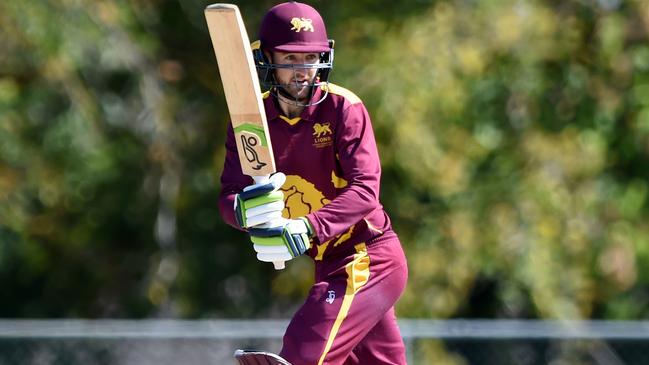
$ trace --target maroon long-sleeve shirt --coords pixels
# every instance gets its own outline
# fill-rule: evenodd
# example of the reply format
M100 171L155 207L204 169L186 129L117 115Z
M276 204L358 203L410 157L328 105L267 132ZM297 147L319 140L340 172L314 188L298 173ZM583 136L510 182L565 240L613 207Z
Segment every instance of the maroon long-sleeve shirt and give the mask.
M329 84L329 95L319 104L306 107L299 118L290 119L283 115L275 97L265 94L264 102L277 170L287 174L287 180L282 188L285 198L286 207L283 213L284 217L293 219L304 216L310 221L315 231L314 244L308 255L320 260L338 251L387 233L392 234L390 221L379 201L381 167L370 118L361 100L350 91L334 84ZM220 209L223 219L231 226L240 229L234 216L233 205L235 194L254 181L242 173L231 126L228 126L226 143L226 157L221 178ZM316 89L314 97L317 101L324 90Z

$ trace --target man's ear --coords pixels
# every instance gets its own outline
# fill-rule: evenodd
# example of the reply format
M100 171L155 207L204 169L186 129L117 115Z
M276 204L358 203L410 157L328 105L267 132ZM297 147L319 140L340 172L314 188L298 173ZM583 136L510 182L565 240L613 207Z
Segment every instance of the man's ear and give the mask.
M263 51L266 58L269 62L270 63L275 63L273 57L273 53L265 50Z

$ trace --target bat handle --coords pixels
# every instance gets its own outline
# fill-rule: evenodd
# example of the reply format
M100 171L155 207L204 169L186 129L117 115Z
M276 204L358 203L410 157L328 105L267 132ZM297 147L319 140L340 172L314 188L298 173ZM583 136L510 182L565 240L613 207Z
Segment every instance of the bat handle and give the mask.
M252 176L253 180L254 180L255 184L261 184L266 183L270 180L270 175L263 175L261 176ZM273 264L275 269L277 270L281 270L285 269L285 262L283 261L274 261Z
M256 185L261 184L267 183L270 179L270 175L262 175L260 176L252 176L253 179Z

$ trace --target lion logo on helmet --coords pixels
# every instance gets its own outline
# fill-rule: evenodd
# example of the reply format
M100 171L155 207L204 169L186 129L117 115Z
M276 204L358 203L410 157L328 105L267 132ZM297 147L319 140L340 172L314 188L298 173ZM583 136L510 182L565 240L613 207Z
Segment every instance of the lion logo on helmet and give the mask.
M291 19L290 23L293 27L289 30L294 30L295 32L306 31L314 32L314 28L312 23L312 19L294 17L294 18Z

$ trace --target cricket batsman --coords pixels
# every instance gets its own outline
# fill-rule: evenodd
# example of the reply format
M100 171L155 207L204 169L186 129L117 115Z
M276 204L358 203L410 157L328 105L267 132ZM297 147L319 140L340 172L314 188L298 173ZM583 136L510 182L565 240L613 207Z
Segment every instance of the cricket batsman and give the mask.
M406 365L405 349L396 321L394 306L404 290L407 280L407 263L399 240L379 199L381 167L370 117L362 101L349 90L328 82L334 59L333 41L329 40L323 19L313 7L299 2L286 2L271 8L262 20L258 43L253 45L253 54L262 85L268 90L264 95L264 103L277 171L266 184L254 184L249 176L243 175L231 125L228 131L219 205L223 219L232 226L249 234L258 259L264 262L287 261L301 255L309 255L315 262L315 282L306 299L291 321L284 336L280 356L293 365L385 364Z

